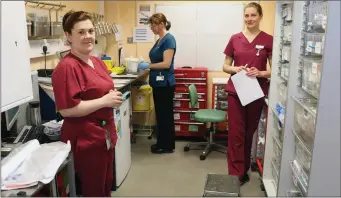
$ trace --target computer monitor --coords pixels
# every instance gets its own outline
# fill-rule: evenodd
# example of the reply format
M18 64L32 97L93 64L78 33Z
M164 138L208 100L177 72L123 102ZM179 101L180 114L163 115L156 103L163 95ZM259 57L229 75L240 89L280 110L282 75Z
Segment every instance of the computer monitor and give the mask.
M13 126L16 120L18 119L19 115L19 106L17 106L15 107L10 109L5 112L6 124L8 132Z

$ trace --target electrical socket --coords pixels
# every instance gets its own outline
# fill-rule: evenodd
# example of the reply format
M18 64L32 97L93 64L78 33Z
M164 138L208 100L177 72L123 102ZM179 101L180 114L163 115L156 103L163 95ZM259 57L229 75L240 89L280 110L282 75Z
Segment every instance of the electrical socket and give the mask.
M133 37L127 37L127 43L131 43L129 44L133 43Z

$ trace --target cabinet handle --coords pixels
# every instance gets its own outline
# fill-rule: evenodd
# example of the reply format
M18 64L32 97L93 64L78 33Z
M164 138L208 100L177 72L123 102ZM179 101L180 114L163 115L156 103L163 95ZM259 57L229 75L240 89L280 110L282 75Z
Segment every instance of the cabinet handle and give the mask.
M173 98L173 100L178 101L190 101L190 99L181 99ZM198 99L198 102L203 102L206 100L200 99Z
M182 77L184 78L178 78L176 79L185 80L206 80L206 78L188 78Z
M189 87L190 84L199 85L206 85L206 83L178 83L176 84L181 84L188 85Z
M189 93L176 92L175 94L189 95ZM199 95L205 95L205 93L196 93Z
M174 113L195 113L198 111L193 111L179 110L174 110Z

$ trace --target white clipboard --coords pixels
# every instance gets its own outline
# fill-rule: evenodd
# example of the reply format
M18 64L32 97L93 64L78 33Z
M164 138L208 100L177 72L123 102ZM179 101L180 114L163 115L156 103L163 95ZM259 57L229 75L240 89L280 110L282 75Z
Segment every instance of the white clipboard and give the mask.
M245 106L250 103L260 98L264 97L264 94L262 90L256 77L250 77L246 75L246 71L242 70L231 77L231 79L233 83L238 96L242 106Z

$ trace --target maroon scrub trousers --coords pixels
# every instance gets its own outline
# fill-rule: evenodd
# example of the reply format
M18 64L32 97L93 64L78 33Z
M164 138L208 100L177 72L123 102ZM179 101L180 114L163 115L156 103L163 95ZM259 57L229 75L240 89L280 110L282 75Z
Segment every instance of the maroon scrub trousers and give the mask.
M110 197L113 178L114 145L116 145L117 137L112 108L102 108L88 115L81 117L68 117L64 118L64 122L61 130L61 140L64 142L70 141L72 150L74 157L75 170L80 179L82 196L87 197ZM86 63L71 53L69 53L57 66L53 73L52 82L57 110L66 109L74 107L82 101L97 99L103 96L114 88L113 81L108 72L106 67L102 61L95 57L90 57L93 63L95 68L91 67ZM108 151L106 143L106 130L110 133L111 147ZM105 126L101 125L102 121L106 122Z
M239 99L231 79L230 77L225 90L228 92L228 123L229 127L228 150L227 157L229 174L238 176L241 181L243 177L247 173L250 167L250 159L253 135L257 128L264 103L264 99L262 98L255 101L245 106L242 106ZM249 68L255 67L260 71L266 71L267 59L272 56L273 37L265 32L260 32L254 40L250 43L244 35L240 32L232 36L228 44L225 49L224 54L232 58L235 66L245 66L247 63ZM268 86L269 88L268 80L264 78L257 78L258 81L265 95L268 95ZM259 51L259 57L257 54L259 46L265 47Z

